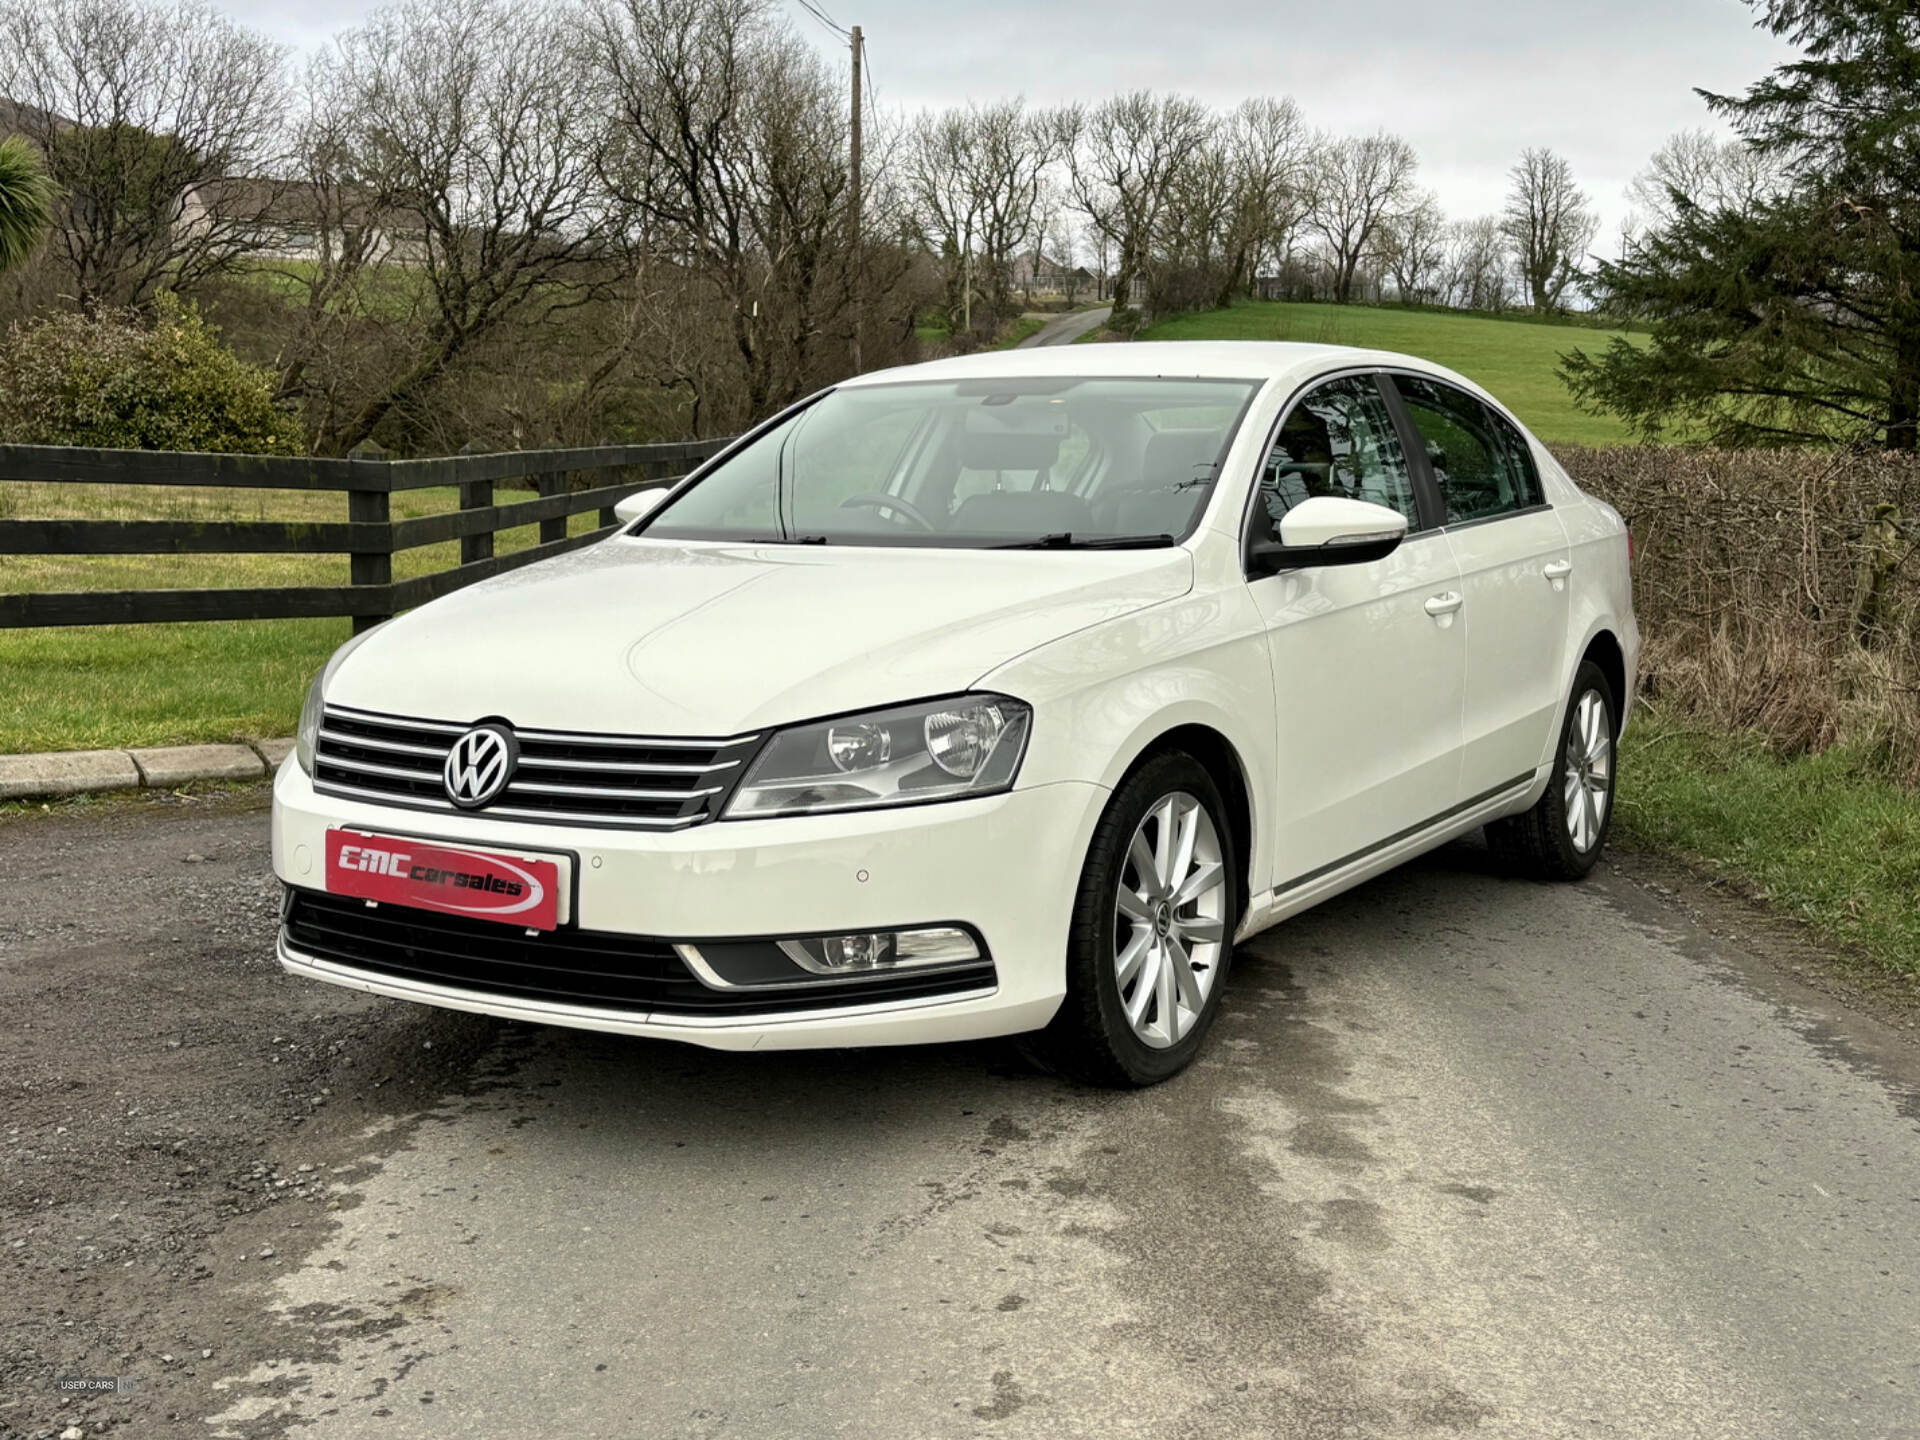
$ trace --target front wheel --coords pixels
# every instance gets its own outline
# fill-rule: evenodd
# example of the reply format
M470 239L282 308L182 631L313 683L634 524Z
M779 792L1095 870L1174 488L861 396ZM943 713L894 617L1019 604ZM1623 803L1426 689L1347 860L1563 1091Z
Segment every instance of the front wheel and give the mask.
M1034 1046L1043 1061L1078 1080L1112 1086L1145 1086L1171 1077L1193 1061L1215 1016L1227 972L1240 905L1238 866L1223 801L1208 772L1188 755L1169 753L1149 759L1116 790L1095 833L1078 887L1068 951L1068 993L1058 1014Z
M1603 671L1590 662L1583 662L1576 675L1556 755L1556 771L1540 800L1528 811L1487 825L1489 845L1517 871L1544 880L1578 880L1590 872L1601 856L1612 817L1617 765L1618 713L1612 688Z

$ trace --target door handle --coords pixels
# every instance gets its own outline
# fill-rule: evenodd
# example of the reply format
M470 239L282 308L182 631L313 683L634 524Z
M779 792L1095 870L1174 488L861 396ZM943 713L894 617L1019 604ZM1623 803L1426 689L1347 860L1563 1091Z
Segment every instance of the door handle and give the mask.
M1428 614L1436 619L1452 615L1462 608L1464 601L1463 596L1457 592L1445 592L1430 598L1424 602L1424 609Z
M1552 582L1558 582L1564 580L1573 572L1573 563L1569 560L1556 560L1548 563L1544 566L1543 573L1546 579Z

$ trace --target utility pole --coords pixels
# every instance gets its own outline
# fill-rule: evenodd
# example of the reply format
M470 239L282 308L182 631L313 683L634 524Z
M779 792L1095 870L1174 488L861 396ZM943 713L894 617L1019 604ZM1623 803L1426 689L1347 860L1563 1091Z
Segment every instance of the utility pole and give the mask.
M864 279L862 271L862 97L864 40L861 26L856 25L851 28L852 76L850 158L851 180L849 218L849 276L852 319L852 360L855 374L863 369L861 339Z

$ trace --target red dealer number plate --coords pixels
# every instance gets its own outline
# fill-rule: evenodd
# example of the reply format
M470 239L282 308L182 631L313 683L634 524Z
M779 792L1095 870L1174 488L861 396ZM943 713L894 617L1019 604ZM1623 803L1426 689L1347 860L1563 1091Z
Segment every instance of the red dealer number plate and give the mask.
M560 866L553 861L511 857L396 838L329 829L326 836L326 890L331 893L495 921L522 928L553 930L559 923Z

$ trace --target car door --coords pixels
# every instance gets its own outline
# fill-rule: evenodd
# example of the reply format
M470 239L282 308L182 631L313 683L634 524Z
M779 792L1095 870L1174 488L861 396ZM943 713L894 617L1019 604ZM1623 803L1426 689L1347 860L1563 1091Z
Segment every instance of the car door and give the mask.
M1445 512L1444 534L1459 568L1464 603L1461 616L1466 652L1461 786L1463 798L1481 797L1531 777L1544 760L1560 704L1570 610L1569 578L1573 563L1565 530L1544 495L1529 445L1517 427L1474 395L1429 377L1395 373L1389 380L1424 451L1414 462L1425 467Z
M1465 661L1458 571L1430 496L1420 492L1379 377L1369 372L1326 379L1295 400L1276 429L1249 514L1249 542L1275 536L1285 511L1310 495L1329 494L1371 501L1397 509L1408 518L1409 534L1394 554L1370 563L1291 570L1249 581L1270 645L1277 725L1276 888L1282 895L1429 823L1457 804Z

